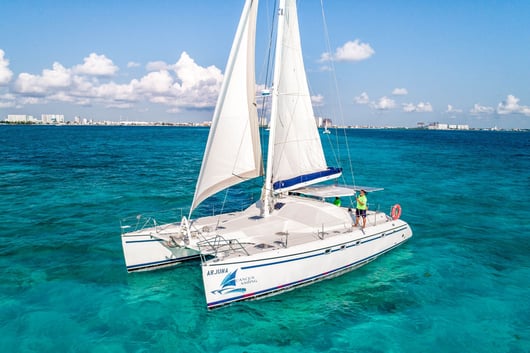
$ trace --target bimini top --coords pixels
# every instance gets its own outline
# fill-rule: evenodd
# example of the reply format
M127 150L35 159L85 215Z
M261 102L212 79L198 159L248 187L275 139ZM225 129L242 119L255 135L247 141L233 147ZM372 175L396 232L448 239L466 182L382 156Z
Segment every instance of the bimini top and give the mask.
M293 190L290 193L294 193L321 198L339 197L354 196L358 191L363 190L366 192L371 192L385 190L382 188L360 186L338 185L315 185Z

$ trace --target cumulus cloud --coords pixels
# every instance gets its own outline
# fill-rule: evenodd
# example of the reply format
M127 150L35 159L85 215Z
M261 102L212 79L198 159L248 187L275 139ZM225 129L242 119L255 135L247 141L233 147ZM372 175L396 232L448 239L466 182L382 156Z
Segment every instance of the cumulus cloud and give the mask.
M530 106L525 106L519 105L519 98L512 95L508 95L505 101L498 104L497 108L497 112L499 115L516 114L521 114L526 116L530 116Z
M473 115L490 114L494 112L496 110L492 107L485 106L478 104L474 104L473 108L469 112Z
M0 50L0 85L5 85L10 82L11 79L13 75L12 71L9 68L9 60L4 57L5 53L1 48Z
M311 101L313 106L323 106L324 104L324 97L321 95L315 95L311 96Z
M154 62L149 62L146 66L146 70L149 71L153 71L168 70L170 65L163 61L152 61Z
M337 48L334 54L327 53L323 53L319 61L324 62L332 60L339 61L361 61L369 58L376 53L373 48L367 43L363 43L358 39L346 42L342 47Z
M213 83L214 85L222 80L222 72L214 66L204 67L199 66L186 52L183 52L177 63L173 67L174 70L181 83L182 88L199 87L206 85L209 86Z
M403 107L403 111L406 112L432 112L433 110L433 106L429 103L421 102L417 104L410 103L406 103L402 105Z
M99 76L112 76L118 71L118 67L109 59L104 55L98 55L95 53L91 53L88 57L84 58L84 63L80 65L75 66L73 69L74 72L80 74Z
M396 88L392 91L392 95L406 95L408 94L408 90L405 88Z
M395 108L396 104L394 100L385 96L380 98L377 101L372 103L372 107L378 110L389 110Z
M131 61L127 63L127 68L132 68L141 66L140 63Z
M214 66L203 67L199 65L185 52L183 52L177 63L172 66L178 80L174 83L173 88L179 97L179 102L174 102L178 106L192 106L195 108L206 108L212 106L212 102L216 101L223 77L222 72Z
M447 109L445 113L462 113L462 110L460 109L455 108L451 105L449 105L448 104Z
M40 74L20 73L13 85L14 98L5 95L0 98L0 106L13 106L17 104L43 104L53 101L66 102L82 106L99 105L118 108L129 108L138 102L148 102L166 105L168 111L179 111L189 109L209 109L214 107L223 77L222 72L214 66L204 67L197 64L187 53L183 52L177 62L173 64L168 64L161 61L148 63L148 73L141 77L133 79L128 82L120 83L113 81L112 77L119 69L112 61L103 55L91 54L83 60L83 64L75 65L70 68L66 68L59 63L54 63L51 69L44 69ZM129 63L129 68L137 65Z
M378 110L390 110L394 109L398 107L398 105L394 99L384 96L375 101L370 101L368 94L364 91L361 95L354 97L354 102L358 104L367 104L370 108ZM433 112L433 106L428 102L420 102L416 104L412 103L405 103L401 104L402 110L405 112ZM397 88L393 90L393 95L403 95L408 94L407 90L403 88Z
M7 93L5 94L0 94L0 108L8 108L15 107L15 97L13 94Z
M359 96L354 97L354 102L358 104L369 104L370 102L368 94L366 92L362 92Z
M160 94L168 94L173 84L173 79L170 74L167 70L163 70L159 71L151 72L139 80L133 80L130 85L137 91L141 93Z
M27 73L21 73L15 81L14 86L16 92L31 95L45 95L60 89L69 87L72 81L72 71L64 67L60 63L54 62L52 69L44 69L41 75L34 75Z

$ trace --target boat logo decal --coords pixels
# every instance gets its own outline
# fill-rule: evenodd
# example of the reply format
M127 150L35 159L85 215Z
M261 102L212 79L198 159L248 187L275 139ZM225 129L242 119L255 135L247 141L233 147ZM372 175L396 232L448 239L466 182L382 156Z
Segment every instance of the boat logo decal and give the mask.
M212 294L218 294L239 293L237 292L242 293L246 292L246 288L242 287L238 287L238 281L240 285L242 283L240 278L239 282L236 277L237 272L238 268L232 272L226 275L220 284L220 288L212 291Z

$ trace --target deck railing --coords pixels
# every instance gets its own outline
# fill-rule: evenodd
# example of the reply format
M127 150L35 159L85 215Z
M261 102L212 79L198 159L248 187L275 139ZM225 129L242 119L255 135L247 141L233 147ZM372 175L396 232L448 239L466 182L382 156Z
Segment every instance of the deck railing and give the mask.
M157 211L156 216L150 213L144 214L139 214L135 216L131 216L120 219L120 228L122 234L131 232L135 232L140 231L147 228L155 228L156 231L158 228L168 224L175 224L174 220L182 218L183 214L183 208L173 209L162 211Z
M219 235L212 238L206 239L198 243L197 244L201 254L201 260L205 261L207 256L212 256L217 258L221 257L225 257L231 254L239 252L243 254L248 256L249 254L242 244L236 239L226 239Z

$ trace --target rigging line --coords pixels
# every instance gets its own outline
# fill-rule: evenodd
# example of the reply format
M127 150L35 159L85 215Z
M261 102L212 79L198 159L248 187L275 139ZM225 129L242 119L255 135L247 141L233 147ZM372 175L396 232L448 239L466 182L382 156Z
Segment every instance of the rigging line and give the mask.
M219 217L224 214L224 208L228 198L228 196L232 189L232 187L228 187L230 188L225 189L225 193L224 198L221 204L221 209L219 213ZM236 174L232 173L233 176L238 178L244 181L255 180L259 179L255 177L250 178L248 177L243 177ZM246 190L250 192L251 198L253 203L254 201L254 195L253 197L255 190L251 187ZM262 185L256 182L252 183L249 184L255 187L261 187Z
M336 166L341 166L340 159L338 153L338 147L339 145L337 141L334 143L332 142L330 134L328 134L325 136L327 139L328 145L330 146L332 157L334 161ZM312 108L321 116L324 120L322 110L317 106ZM309 92L314 92L309 81L308 79ZM333 113L332 116L334 116ZM336 135L335 138L337 138ZM322 141L322 136L321 139Z
M343 126L344 124L344 116L343 109L339 93L338 84L334 62L334 59L332 54L328 28L325 14L323 0L321 0L321 9L324 29L327 48L327 52L329 53L329 60L331 68L333 80L334 83L339 111L339 116L341 119ZM350 150L348 142L348 137L346 133L346 129L343 128L344 139L346 146L347 153L352 181L354 186L356 185L355 180ZM338 135L337 138L338 141ZM343 176L344 179L344 173Z
M272 74L272 65L274 34L274 23L276 20L277 15L277 11L272 11L273 14L272 19L268 19L266 23L271 23L269 30L270 36L269 34L267 49L266 59L264 64L265 66L265 72L264 87L268 89L270 85ZM261 96L261 105L259 117L261 123L266 115L267 109L270 105L270 101L269 97L265 96ZM277 8L277 3L275 0L274 4L274 8ZM267 9L266 13L268 14L271 12ZM268 2L265 3L268 5Z

